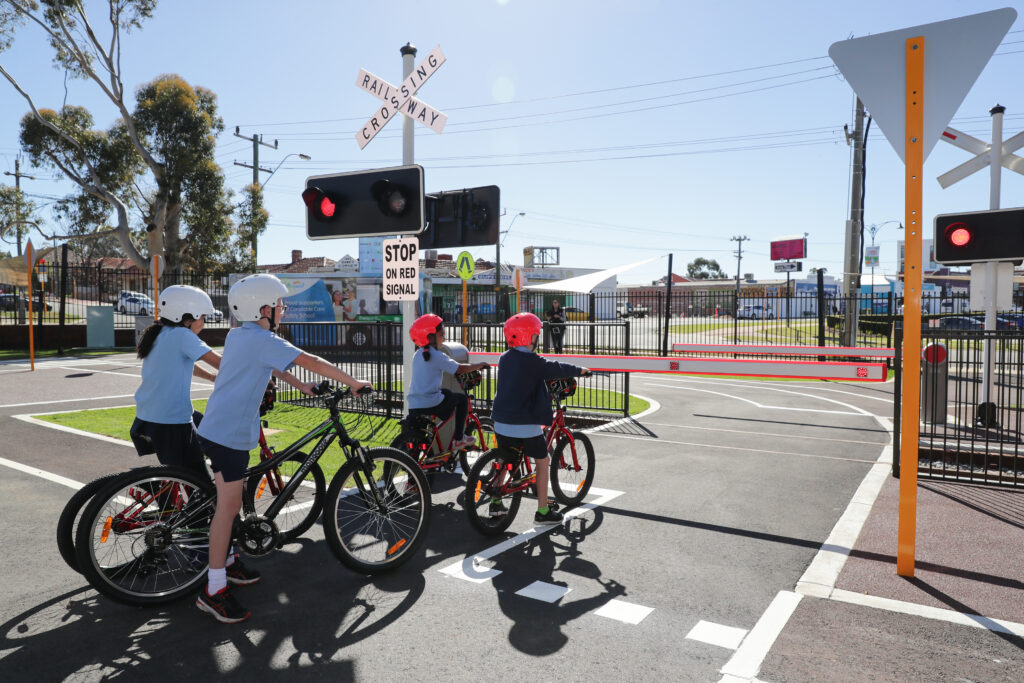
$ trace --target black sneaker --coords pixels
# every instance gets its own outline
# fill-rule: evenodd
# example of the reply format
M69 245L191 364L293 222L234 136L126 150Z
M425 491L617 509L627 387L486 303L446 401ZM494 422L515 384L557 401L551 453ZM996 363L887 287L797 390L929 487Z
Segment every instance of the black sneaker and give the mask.
M535 523L542 524L557 524L563 522L563 515L559 512L551 507L550 503L547 512L545 513L536 512L534 519Z
M499 498L492 498L489 505L489 512L492 517L498 517L506 515L508 513L508 509L504 506L503 501Z
M251 616L250 612L238 603L227 586L211 596L207 593L208 586L203 586L196 601L196 607L210 614L221 623L237 623L243 621Z
M255 569L249 568L244 565L239 557L236 557L234 562L229 566L226 567L226 576L229 584L241 586L249 585L257 583L261 578L261 573Z

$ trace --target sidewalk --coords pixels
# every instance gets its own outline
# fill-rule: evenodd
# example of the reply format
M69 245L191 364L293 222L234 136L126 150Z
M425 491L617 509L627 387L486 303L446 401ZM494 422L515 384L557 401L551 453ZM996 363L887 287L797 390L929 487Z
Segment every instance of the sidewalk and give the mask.
M823 551L815 564L837 570L832 587L809 571L796 590L803 596L764 660L756 679L770 682L895 680L904 681L1024 681L1024 490L919 478L918 491L915 576L907 579L896 574L897 520L899 481L887 474L844 564L837 567L843 553ZM875 476L875 487L883 471L878 465L863 487Z

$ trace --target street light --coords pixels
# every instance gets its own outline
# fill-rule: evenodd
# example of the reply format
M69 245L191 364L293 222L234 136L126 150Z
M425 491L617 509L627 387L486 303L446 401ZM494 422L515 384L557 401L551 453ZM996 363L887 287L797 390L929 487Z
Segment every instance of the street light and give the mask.
M500 248L503 241L501 234L508 234L518 217L525 215L525 212L518 212L513 217L507 230L499 232L499 239L496 245L496 265L495 286L497 291L501 284Z
M260 186L261 191L270 179L283 164L287 159L293 156L297 156L301 159L306 160L311 160L311 156L303 153L290 153L284 157L263 182Z
M902 223L897 220L889 220L879 224L873 224L868 227L871 237L871 247L875 248L875 237L880 228L891 223L899 223L899 229L903 229ZM877 256L872 260L871 271L871 286L872 312L874 312L875 285L874 276L874 265L877 260Z

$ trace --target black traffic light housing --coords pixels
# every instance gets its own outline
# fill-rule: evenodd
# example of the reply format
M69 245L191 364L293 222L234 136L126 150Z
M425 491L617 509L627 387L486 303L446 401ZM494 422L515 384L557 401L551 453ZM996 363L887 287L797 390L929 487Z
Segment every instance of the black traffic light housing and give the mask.
M421 248L451 248L495 245L499 237L500 203L500 189L494 185L430 194L428 198L428 216L429 226L420 239Z
M935 217L934 249L936 262L946 265L959 265L995 261L1012 261L1019 264L1024 258L1024 208L1016 208L941 215Z
M426 221L423 168L418 165L404 166L308 177L302 197L307 208L306 217L307 236L311 239L330 239L369 236L409 235L422 233Z

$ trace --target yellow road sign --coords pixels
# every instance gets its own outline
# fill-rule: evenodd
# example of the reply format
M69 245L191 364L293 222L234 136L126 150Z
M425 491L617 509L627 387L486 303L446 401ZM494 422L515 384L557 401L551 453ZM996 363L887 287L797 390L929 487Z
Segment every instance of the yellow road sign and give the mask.
M474 275L475 269L475 260L468 251L464 251L459 254L456 262L458 275L461 279L466 280L470 279Z

